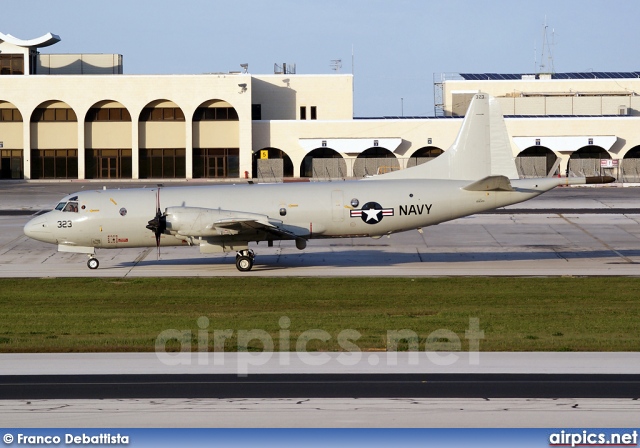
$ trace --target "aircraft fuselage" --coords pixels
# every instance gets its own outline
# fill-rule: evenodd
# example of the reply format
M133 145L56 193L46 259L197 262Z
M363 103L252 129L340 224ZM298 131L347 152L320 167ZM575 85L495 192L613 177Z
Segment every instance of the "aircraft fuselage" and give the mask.
M242 212L248 210L278 222L279 226L304 239L363 236L377 237L388 234L429 226L460 217L527 200L549 189L540 184L541 180L525 180L515 181L521 188L510 191L469 191L462 189L469 182L448 180L378 180L281 184L169 187L160 189L160 208L196 208ZM102 248L156 246L155 235L145 227L156 212L156 188L134 188L77 192L62 200L61 204L77 197L77 211L53 210L35 218L25 226L25 233L33 238L67 247L71 252L73 247ZM260 230L253 235L216 234L206 238L213 243L238 240L246 242L276 239ZM160 240L161 246L199 244L201 237L195 239L186 235L162 234Z

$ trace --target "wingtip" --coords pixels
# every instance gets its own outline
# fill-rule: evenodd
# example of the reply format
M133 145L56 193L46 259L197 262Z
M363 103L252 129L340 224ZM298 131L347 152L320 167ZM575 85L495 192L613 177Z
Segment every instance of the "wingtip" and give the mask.
M615 182L616 180L614 177L610 176L594 176L590 177L586 177L586 184L603 184Z

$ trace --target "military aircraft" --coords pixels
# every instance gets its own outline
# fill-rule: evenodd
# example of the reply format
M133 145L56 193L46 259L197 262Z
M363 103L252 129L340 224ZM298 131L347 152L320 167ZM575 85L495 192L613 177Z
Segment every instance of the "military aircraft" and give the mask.
M53 210L33 218L24 226L24 233L33 239L58 245L58 251L89 254L88 267L95 270L100 265L95 256L95 248L157 247L166 246L199 246L201 253L237 252L236 265L240 271L250 271L254 265L255 255L248 243L264 241L270 246L277 240L293 240L299 250L305 249L308 240L317 238L376 237L417 229L531 199L559 185L568 185L612 182L612 177L519 179L505 123L497 100L485 93L476 93L472 100L456 140L450 148L433 161L410 168L359 180L286 184L255 184L154 188L112 189L78 192L63 198Z

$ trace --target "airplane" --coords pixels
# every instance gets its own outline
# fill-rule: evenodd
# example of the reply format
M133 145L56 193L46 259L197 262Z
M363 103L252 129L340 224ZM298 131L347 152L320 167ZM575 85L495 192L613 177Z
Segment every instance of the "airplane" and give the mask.
M252 270L256 256L248 243L266 241L269 247L277 240L292 240L300 251L305 249L308 240L322 238L380 237L394 233L424 228L432 225L528 200L557 186L614 182L611 176L589 177L519 179L504 119L497 99L481 92L474 95L455 141L449 149L432 161L413 167L357 180L284 184L254 184L152 188L110 189L77 192L62 198L54 209L30 220L24 227L25 236L59 246L57 251L88 254L89 269L98 269L99 262L95 255L95 248L156 247L159 253L161 246L198 246L202 254L236 252L236 268L243 272Z

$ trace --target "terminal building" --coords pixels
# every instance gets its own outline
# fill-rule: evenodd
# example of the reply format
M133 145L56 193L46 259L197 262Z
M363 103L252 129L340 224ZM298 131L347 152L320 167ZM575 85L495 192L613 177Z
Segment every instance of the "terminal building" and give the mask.
M473 93L481 90L499 98L521 177L612 175L625 184L640 182L640 72L614 73L488 74L442 74L434 81L435 101L433 117L353 118L353 76L349 74L300 75L291 64L274 65L274 74L254 75L244 63L240 72L185 75L124 75L122 55L102 54L41 54L40 49L56 44L61 38L52 34L25 41L0 32L0 179L96 179L103 180L150 179L176 180L254 179L265 182L278 182L293 178L316 180L359 178L430 162L453 143Z

